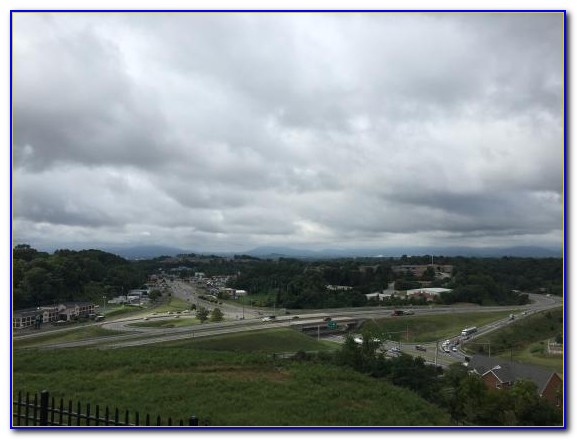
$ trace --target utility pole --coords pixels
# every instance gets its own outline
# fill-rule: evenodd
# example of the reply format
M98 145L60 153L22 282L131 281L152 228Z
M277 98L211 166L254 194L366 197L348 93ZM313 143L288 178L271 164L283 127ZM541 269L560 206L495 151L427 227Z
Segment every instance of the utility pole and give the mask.
M439 341L436 341L435 354L435 366L437 366L438 354L438 347Z

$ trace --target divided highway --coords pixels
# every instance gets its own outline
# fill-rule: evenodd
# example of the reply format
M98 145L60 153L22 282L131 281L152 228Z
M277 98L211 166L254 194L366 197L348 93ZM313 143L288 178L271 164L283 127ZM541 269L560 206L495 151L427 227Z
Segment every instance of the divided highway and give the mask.
M219 307L225 315L225 321L216 323L170 328L138 327L130 325L135 323L153 319L185 319L186 314L174 315L146 315L136 318L127 318L96 324L108 329L123 332L117 335L46 345L45 348L60 348L80 346L96 346L106 348L115 348L159 343L176 340L196 338L271 328L288 327L294 324L326 325L324 318L329 316L333 319L345 318L363 320L390 317L392 308L370 307L322 310L295 310L293 315L282 315L269 322L263 322L263 317L274 310L266 311L250 307L227 303L218 305L199 299L195 286L181 282L175 282L170 285L173 295L190 303L210 308ZM525 306L482 307L478 306L456 307L447 306L435 307L424 306L411 308L415 315L490 312L515 309L523 311L517 315L517 320L536 312L562 306L562 298L533 294L529 294L532 303ZM414 344L401 344L391 341L386 341L381 349L387 350L397 346L402 351L412 355L420 355L430 362L436 362L441 365L464 360L464 355L458 351L446 353L436 347L435 343L423 344L419 351ZM511 319L501 319L479 329L474 337L481 336L511 323ZM298 313L298 320L293 318Z

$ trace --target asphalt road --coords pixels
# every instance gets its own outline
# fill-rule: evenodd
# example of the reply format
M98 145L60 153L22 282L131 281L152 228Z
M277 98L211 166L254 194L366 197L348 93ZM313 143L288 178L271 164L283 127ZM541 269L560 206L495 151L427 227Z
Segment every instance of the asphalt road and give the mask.
M269 322L263 322L261 317L272 314L272 310L265 310L227 303L218 305L198 299L199 292L195 286L181 282L175 282L170 285L173 295L191 303L209 308L219 307L225 315L226 320L222 322L173 328L135 327L128 325L148 319L175 319L179 316L184 318L187 314L175 315L162 314L120 319L96 324L108 329L122 332L122 334L70 342L46 345L45 348L60 348L80 346L97 346L105 348L114 348L159 343L168 341L204 337L271 328L288 327L295 322L292 317L298 313L300 323L308 322L312 324L324 322L323 317L368 319L390 317L392 308L378 307L349 308L345 309L295 310L294 314L278 316L276 320ZM516 309L520 311L515 319L521 319L539 311L550 309L562 305L562 298L529 293L532 303L524 306L482 307L478 306L452 307L412 307L415 315L487 312ZM434 343L422 344L426 351L420 351L415 348L415 344L402 344L392 341L386 341L381 348L386 351L396 345L402 351L412 355L420 355L428 362L444 365L464 361L464 354L458 351L446 353ZM480 328L470 340L514 322L506 318ZM460 335L456 335L452 339L456 340Z

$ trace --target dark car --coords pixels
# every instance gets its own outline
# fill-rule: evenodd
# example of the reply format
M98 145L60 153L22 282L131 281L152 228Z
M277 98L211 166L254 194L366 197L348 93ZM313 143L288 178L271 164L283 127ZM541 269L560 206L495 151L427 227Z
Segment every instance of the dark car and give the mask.
M331 321L331 317L326 317L325 316L324 321Z
M426 351L426 348L424 346L420 345L416 345L415 348L416 350L421 351Z

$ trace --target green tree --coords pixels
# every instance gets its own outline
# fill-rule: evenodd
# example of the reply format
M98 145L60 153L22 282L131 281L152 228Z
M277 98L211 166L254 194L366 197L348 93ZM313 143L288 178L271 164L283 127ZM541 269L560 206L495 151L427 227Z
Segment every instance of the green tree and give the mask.
M148 296L149 296L149 300L153 303L155 303L162 295L161 291L158 289L155 289L151 290Z
M452 415L457 422L462 422L477 423L479 411L483 407L486 400L488 391L484 383L480 377L476 375L468 375L461 380L456 391L456 400L457 404Z
M222 312L219 308L214 308L211 313L211 318L209 319L213 322L219 322L223 320L224 318L224 316Z
M196 312L196 318L198 319L203 323L207 320L209 315L209 311L205 308L203 307L199 307Z
M435 271L433 267L427 267L427 269L426 269L421 277L421 280L428 281L433 281L435 278Z
M533 426L545 426L558 425L562 423L562 418L561 411L555 408L547 401L539 396L537 386L533 382L526 380L518 380L512 387L509 394L512 399L511 405L514 409L516 420L516 425Z

